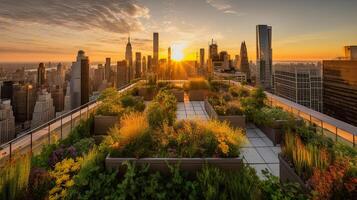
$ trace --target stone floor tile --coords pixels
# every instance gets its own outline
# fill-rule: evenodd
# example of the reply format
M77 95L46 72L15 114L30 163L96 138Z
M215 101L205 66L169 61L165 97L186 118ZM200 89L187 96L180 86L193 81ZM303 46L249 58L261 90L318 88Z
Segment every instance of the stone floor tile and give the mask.
M279 161L278 157L273 151L270 147L257 147L256 149L260 155L264 160L267 163L279 163Z
M259 154L256 150L255 148L242 148L241 151L243 157L244 157L248 164L261 164L265 163L264 160Z

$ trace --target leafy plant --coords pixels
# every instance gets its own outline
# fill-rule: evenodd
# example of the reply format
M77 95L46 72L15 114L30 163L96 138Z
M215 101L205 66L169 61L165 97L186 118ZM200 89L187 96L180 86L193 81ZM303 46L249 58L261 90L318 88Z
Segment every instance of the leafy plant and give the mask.
M30 173L29 180L28 188L27 199L37 200L46 199L48 198L48 191L53 187L50 175L49 174L45 169L38 168L34 167L36 168L32 168Z
M233 97L237 98L241 98L248 97L250 94L249 90L241 86L233 86L229 88L229 92Z
M184 89L187 90L192 90L209 89L209 85L208 81L202 78L197 78L195 79L191 79L186 83L184 85Z
M221 81L210 81L209 84L210 82L210 87L213 92L227 92L229 90L230 86L227 82Z

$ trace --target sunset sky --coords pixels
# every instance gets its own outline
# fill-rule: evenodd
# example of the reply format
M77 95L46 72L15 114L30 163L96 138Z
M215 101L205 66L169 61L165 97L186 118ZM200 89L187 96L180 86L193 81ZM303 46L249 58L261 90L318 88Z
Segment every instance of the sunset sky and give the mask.
M357 45L357 0L239 0L90 0L0 0L0 62L53 61L71 61L75 59L76 53L79 49L83 49L92 61L104 61L105 57L111 57L115 61L124 58L125 47L129 33L132 39L133 52L140 51L144 55L152 54L152 32L160 32L160 57L165 58L167 54L167 48L171 45L185 46L184 53L186 59L193 59L200 48L207 49L209 41L213 38L218 42L219 50L227 50L232 57L239 53L241 41L245 40L247 45L249 60L255 61L256 57L255 26L259 24L267 24L273 26L273 60L315 60L332 58L343 55L342 46L347 45Z

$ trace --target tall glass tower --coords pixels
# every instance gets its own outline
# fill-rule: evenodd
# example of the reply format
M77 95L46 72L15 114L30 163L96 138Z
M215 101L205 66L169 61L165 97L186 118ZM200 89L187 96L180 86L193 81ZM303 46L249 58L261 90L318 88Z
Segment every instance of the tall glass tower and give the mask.
M256 34L257 56L257 83L265 89L269 89L268 90L272 88L272 34L272 28L271 26L263 25L257 25L256 28Z

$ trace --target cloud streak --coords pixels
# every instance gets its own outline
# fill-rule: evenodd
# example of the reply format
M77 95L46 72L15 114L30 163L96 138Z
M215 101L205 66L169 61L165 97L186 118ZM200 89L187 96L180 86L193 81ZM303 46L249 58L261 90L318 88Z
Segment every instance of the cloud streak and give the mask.
M214 8L226 14L239 14L238 11L233 8L229 0L206 0L207 3Z
M100 29L108 32L121 33L128 33L142 30L143 26L140 21L140 19L150 17L148 8L138 3L134 0L0 0L0 25L7 23L10 21L14 22L35 23L56 26L60 26L77 30L87 30Z

